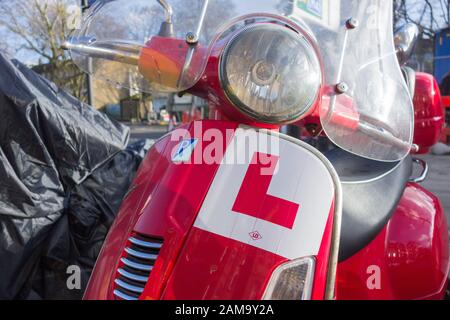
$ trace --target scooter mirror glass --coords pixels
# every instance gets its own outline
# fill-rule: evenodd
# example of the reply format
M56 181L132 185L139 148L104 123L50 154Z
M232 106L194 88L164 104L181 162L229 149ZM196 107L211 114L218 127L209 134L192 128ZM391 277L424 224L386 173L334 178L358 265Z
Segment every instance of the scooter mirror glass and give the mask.
M391 0L164 0L164 8L158 0L98 0L85 15L81 29L75 32L70 48L75 62L85 71L118 85L130 88L132 95L136 90L174 92L186 90L196 83L205 69L211 47L217 36L234 32L245 24L235 24L241 16L268 14L287 17L294 24L310 33L320 51L325 84L320 111L323 129L329 138L340 147L361 156L382 161L398 161L410 152L413 134L413 110L412 101L400 69L394 45ZM169 6L172 10L170 33L161 31L168 20ZM250 25L253 20L249 17L244 21Z

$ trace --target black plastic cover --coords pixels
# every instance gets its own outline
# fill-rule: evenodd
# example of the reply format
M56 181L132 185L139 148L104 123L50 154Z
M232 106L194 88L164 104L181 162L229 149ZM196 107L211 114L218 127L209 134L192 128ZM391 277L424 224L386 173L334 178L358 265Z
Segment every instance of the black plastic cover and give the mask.
M145 153L150 147L150 140L125 149L129 138L129 129L110 119L102 113L76 99L16 61L10 61L0 54L0 299L77 299L81 297L104 239L132 179ZM72 265L81 267L81 289L70 290L66 284L68 277L67 268Z

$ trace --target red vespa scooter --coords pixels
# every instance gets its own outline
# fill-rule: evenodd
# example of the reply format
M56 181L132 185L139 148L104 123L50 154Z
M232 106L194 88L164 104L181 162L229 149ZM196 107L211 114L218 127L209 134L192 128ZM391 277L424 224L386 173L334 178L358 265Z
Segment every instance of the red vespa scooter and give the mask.
M118 1L98 1L90 11L82 27L66 45L78 65L92 74L132 88L153 91L190 93L208 100L212 120L197 121L179 128L160 139L149 152L128 193L100 254L85 294L85 299L354 299L440 299L444 297L449 265L447 225L438 198L410 181L412 162L409 156L413 140L414 119L412 102L395 54L392 31L392 3L382 0L356 1L350 0L314 2L304 1L226 1L200 0L187 10L182 2L158 0L161 7L149 1ZM319 119L321 129L337 147L325 155L303 141L278 133L281 126L314 116ZM148 33L141 35L135 21L145 21ZM118 23L109 29L104 24L111 20Z

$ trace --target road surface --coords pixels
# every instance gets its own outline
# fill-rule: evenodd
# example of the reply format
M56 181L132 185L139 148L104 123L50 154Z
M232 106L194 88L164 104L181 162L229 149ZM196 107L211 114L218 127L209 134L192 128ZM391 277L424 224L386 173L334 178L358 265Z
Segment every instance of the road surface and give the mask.
M131 135L130 142L132 143L138 140L147 139L158 139L166 133L167 133L167 126L152 126L144 124L137 124L123 123L131 128Z

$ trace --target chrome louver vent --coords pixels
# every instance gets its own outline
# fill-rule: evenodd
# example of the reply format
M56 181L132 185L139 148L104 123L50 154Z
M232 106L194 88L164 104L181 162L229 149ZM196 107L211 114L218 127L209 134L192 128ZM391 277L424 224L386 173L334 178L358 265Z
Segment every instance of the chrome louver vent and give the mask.
M115 287L114 294L117 298L125 300L138 300L144 289L159 253L163 243L162 239L158 239L136 234L135 234L129 238L128 246L124 249L125 253L121 259L121 262L117 271L117 277L115 280Z

